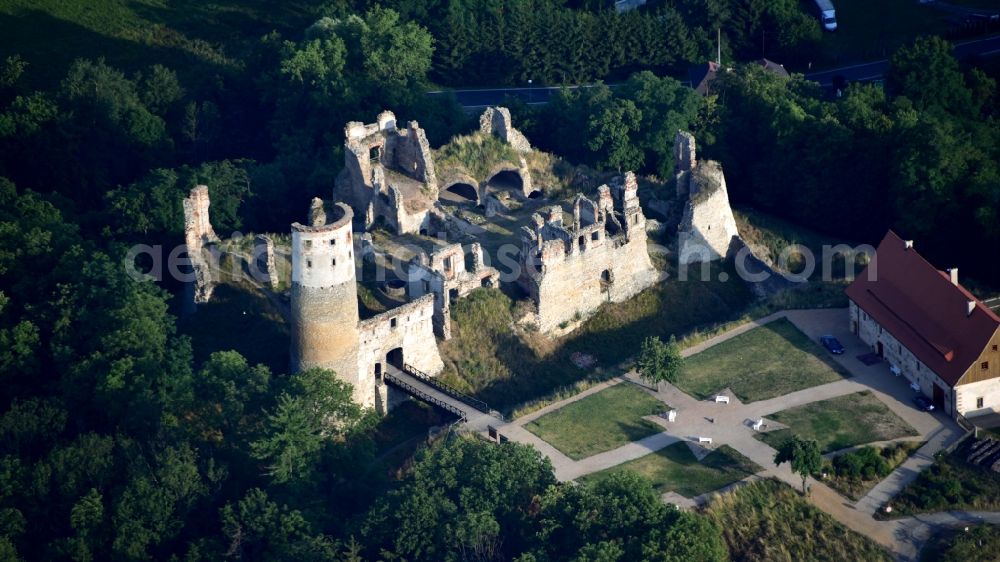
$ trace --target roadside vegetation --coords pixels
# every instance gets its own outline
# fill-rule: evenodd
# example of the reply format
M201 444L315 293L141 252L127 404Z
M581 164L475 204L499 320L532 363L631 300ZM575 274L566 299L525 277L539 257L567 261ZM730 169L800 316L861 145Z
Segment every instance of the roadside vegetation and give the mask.
M931 539L920 552L920 562L991 562L997 560L997 554L1000 550L1000 527L992 525L981 524L974 526L943 531Z
M822 472L826 474L823 482L841 494L855 501L864 496L868 491L896 469L924 444L919 441L907 441L881 447L866 446L837 456L833 459L825 461Z
M766 418L785 425L788 429L781 429L755 434L756 438L776 448L793 436L817 441L823 454L856 445L917 435L916 431L886 406L869 390L794 407L771 415Z
M892 558L871 540L848 529L812 505L792 488L776 480L769 479L741 487L712 499L704 513L721 529L730 553L731 560L742 562L761 562L779 560L793 561L802 560L859 560L888 562Z
M584 476L579 480L585 484L607 479L625 470L637 473L650 481L657 493L675 492L687 498L691 498L720 489L750 476L759 471L760 467L731 447L724 445L707 453L705 457L700 460L694 455L687 442L678 442L639 458L602 471Z
M704 400L727 388L744 402L752 402L780 396L791 392L840 380L849 376L846 370L834 362L820 345L812 341L786 319L779 319L727 340L689 357L685 360L676 384L682 391Z
M948 510L965 510L988 511L1000 509L1000 475L987 468L970 464L966 460L973 439L968 439L952 453L940 453L932 465L919 474L916 480L905 487L891 501L893 517Z
M622 446L660 432L660 426L643 418L647 416L661 414L669 408L661 401L636 385L626 381L607 388L571 403L528 423L524 427L574 460L578 460Z

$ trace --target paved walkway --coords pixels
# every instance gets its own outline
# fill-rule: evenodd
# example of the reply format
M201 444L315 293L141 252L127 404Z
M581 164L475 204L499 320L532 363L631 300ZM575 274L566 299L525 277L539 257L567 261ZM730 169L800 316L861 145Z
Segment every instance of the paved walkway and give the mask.
M942 414L931 414L917 409L910 403L914 394L904 378L891 375L886 364L865 365L856 358L870 350L849 331L846 309L782 311L737 327L685 350L682 355L689 356L779 318L787 318L814 341L822 334L835 335L845 347L845 354L832 358L852 374L850 378L790 393L776 398L743 404L730 391L719 392L731 397L729 405L696 399L670 384L662 384L655 390L644 386L632 372L623 377L641 386L678 412L677 420L671 424L657 415L645 418L663 427L664 432L576 462L524 429L523 425L548 413L613 385L624 383L622 378L614 379L499 427L500 432L515 441L531 444L551 459L558 479L567 481L635 459L680 441L698 441L698 437L711 437L713 448L725 443L762 467L762 471L747 480L773 476L796 488L801 488L801 478L792 472L788 463L778 466L773 463L775 450L754 437L753 421L793 407L867 390L871 391L891 410L912 426L926 443L890 475L879 483L857 502L851 502L820 482L810 481L810 501L849 528L878 542L900 560L915 560L923 543L940 527L982 519L1000 522L1000 514L977 514L961 513L937 514L887 521L877 521L871 516L933 461L933 456L964 434L956 423ZM690 500L669 492L664 499L685 507L703 504L715 494L709 493ZM908 437L893 441L915 440Z

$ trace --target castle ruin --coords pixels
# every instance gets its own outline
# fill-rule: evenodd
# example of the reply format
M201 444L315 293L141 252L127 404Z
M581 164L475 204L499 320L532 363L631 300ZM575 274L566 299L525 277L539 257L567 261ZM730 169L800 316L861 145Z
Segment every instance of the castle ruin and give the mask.
M374 124L350 123L345 127L345 169L338 177L333 202L312 199L307 221L292 223L290 239L275 235L256 235L251 257L233 253L259 274L259 281L274 292L285 286L289 294L290 360L292 370L327 368L353 387L355 403L384 412L406 395L386 385L385 374L406 366L433 377L444 368L436 340L452 338L451 304L475 290L514 282L525 290L535 306L535 322L544 333L566 328L570 321L587 317L605 302L621 302L660 281L647 250L646 220L638 198L638 185L633 172L599 187L595 201L579 194L570 202L572 217L566 219L560 202L541 200L544 186L532 185L528 161L549 181L556 181L553 157L533 152L526 138L511 125L507 109L490 107L480 120L481 130L456 142L485 142L483 135L495 136L516 150L499 151L492 161L471 164L446 160L443 178L484 175L470 201L439 200L434 155L416 121L400 131L392 112L382 112ZM208 191L199 185L185 201L186 232L190 246L200 251L203 244L218 240L208 221ZM364 310L375 314L363 319L359 302L359 261L380 266L401 260L406 269L394 290L373 291L366 286ZM490 263L504 247L521 248L519 259L512 250L509 265L520 268L507 280ZM489 183L500 173L521 175L521 189ZM368 232L380 221L403 237L386 239ZM520 244L510 244L518 227L487 229L492 216L509 225L521 225ZM291 269L274 267L277 244L291 256ZM201 290L206 300L211 293L211 278L206 267L207 289Z
M457 299L480 287L499 287L499 272L494 268L485 265L481 244L474 243L469 246L468 252L459 244L452 244L429 254L419 254L408 263L408 293L411 298L418 298L429 293L434 295L434 326L436 334L444 340L451 339L450 304Z
M210 222L209 210L210 202L208 187L204 185L199 185L191 189L188 196L183 201L185 244L195 278L193 284L188 286L194 291L190 301L195 305L209 302L216 286L212 274L210 261L205 257L205 246L220 241Z
M739 233L730 204L724 175L720 163L713 161L698 161L694 136L687 132L679 131L675 139L676 195L683 209L678 228L678 260L681 265L718 260L729 256L735 239L739 239Z
M384 110L373 124L350 122L345 127L345 168L337 180L336 192L361 214L366 228L381 220L397 234L414 233L427 229L430 218L429 210L438 199L438 186L431 150L425 134L416 121L411 121L405 130L398 129L395 114Z
M390 404L390 396L382 377L387 365L402 369L405 363L429 374L437 374L443 367L433 333L434 298L428 295L369 319L360 320L356 284L352 226L353 213L350 207L342 203L328 205L318 198L312 202L308 224L292 223L291 362L295 371L316 367L334 370L340 378L353 386L355 403L385 412Z
M519 281L537 306L537 326L544 332L550 332L570 321L588 316L604 302L622 302L656 283L660 277L653 266L646 247L645 217L639 203L635 175L629 171L621 182L599 186L597 202L578 194L573 205L573 224L564 227L562 207L552 206L544 216L535 213L531 227L522 227L521 277Z

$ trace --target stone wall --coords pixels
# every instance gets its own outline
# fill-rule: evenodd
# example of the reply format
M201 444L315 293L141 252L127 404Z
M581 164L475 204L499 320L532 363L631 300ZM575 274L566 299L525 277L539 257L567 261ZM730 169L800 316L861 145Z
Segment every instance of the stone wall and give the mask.
M274 244L271 238L265 235L256 235L254 239L254 248L252 254L254 267L251 273L258 282L266 283L272 289L278 288L279 283L278 274L275 261L275 255Z
M429 294L413 301L358 323L359 344L357 358L357 375L360 382L355 392L355 397L360 404L384 411L388 409L392 394L385 386L381 377L387 365L396 362L408 364L429 375L437 375L444 366L438 351L434 333L433 317L434 313L434 296Z
M434 327L436 335L446 340L451 339L450 305L453 300L464 296L478 287L499 287L499 272L494 268L485 265L481 246L477 242L468 246L468 251L459 244L451 244L428 255L420 254L408 263L407 280L408 293L412 299L428 294L434 295ZM471 267L467 268L466 262L467 256Z
M694 140L690 134L680 131L675 142L675 154L678 172L675 178L678 200L683 209L678 227L678 255L680 265L717 260L726 258L733 244L733 239L740 237L731 207L724 174L720 165L713 161L697 162Z
M371 405L371 400L357 371L358 333L356 328L359 317L351 225L353 214L348 205L325 206L321 200L315 199L310 209L309 225L294 223L291 229L292 238L291 343L290 353L293 372L317 366L334 370L338 377L354 386L355 400L362 404Z
M554 206L545 216L534 214L532 226L522 228L522 270L520 283L536 304L538 328L545 332L550 332L571 321L589 316L603 303L624 301L656 283L660 278L648 255L644 216L636 194L637 187L634 175L628 172L624 180L613 187L601 186L597 203L581 196L574 201L574 224L564 228L562 222L562 209Z
M194 304L210 302L215 285L211 269L211 260L206 256L205 245L220 241L210 222L209 208L210 202L208 187L204 185L199 185L191 189L188 197L183 200L185 243L195 278L193 285L193 300Z
M849 306L850 329L876 353L878 349L878 344L882 343L882 353L886 362L899 368L902 375L910 382L916 382L920 387L922 393L929 398L934 397L934 385L938 386L943 390L945 398L945 413L952 414L954 410L954 401L952 389L940 377L924 364L895 338L889 331L884 329L867 313L851 301Z
M438 184L431 150L424 131L416 121L411 121L405 129L398 129L395 114L385 110L379 115L376 123L370 124L351 122L345 126L345 169L337 178L335 195L347 200L368 227L379 217L383 217L397 233L415 233L426 226L428 207L438 198Z
M494 135L510 145L516 150L520 152L530 152L532 149L530 143L522 133L513 127L509 110L504 107L488 107L483 113L480 118L480 132L489 135Z

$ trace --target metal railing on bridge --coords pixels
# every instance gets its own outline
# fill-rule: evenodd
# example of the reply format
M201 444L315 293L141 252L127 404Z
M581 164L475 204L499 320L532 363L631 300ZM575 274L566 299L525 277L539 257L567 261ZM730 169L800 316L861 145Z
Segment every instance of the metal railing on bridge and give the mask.
M410 394L424 401L437 406L458 416L463 423L469 421L466 413L460 408L454 405L439 399L425 392L394 375L390 372L385 372L384 377L385 381L399 387Z
M441 392L479 411L497 418L504 422L504 417L500 412L490 409L487 403L468 395L425 373L408 364L403 363L403 371L408 374Z

